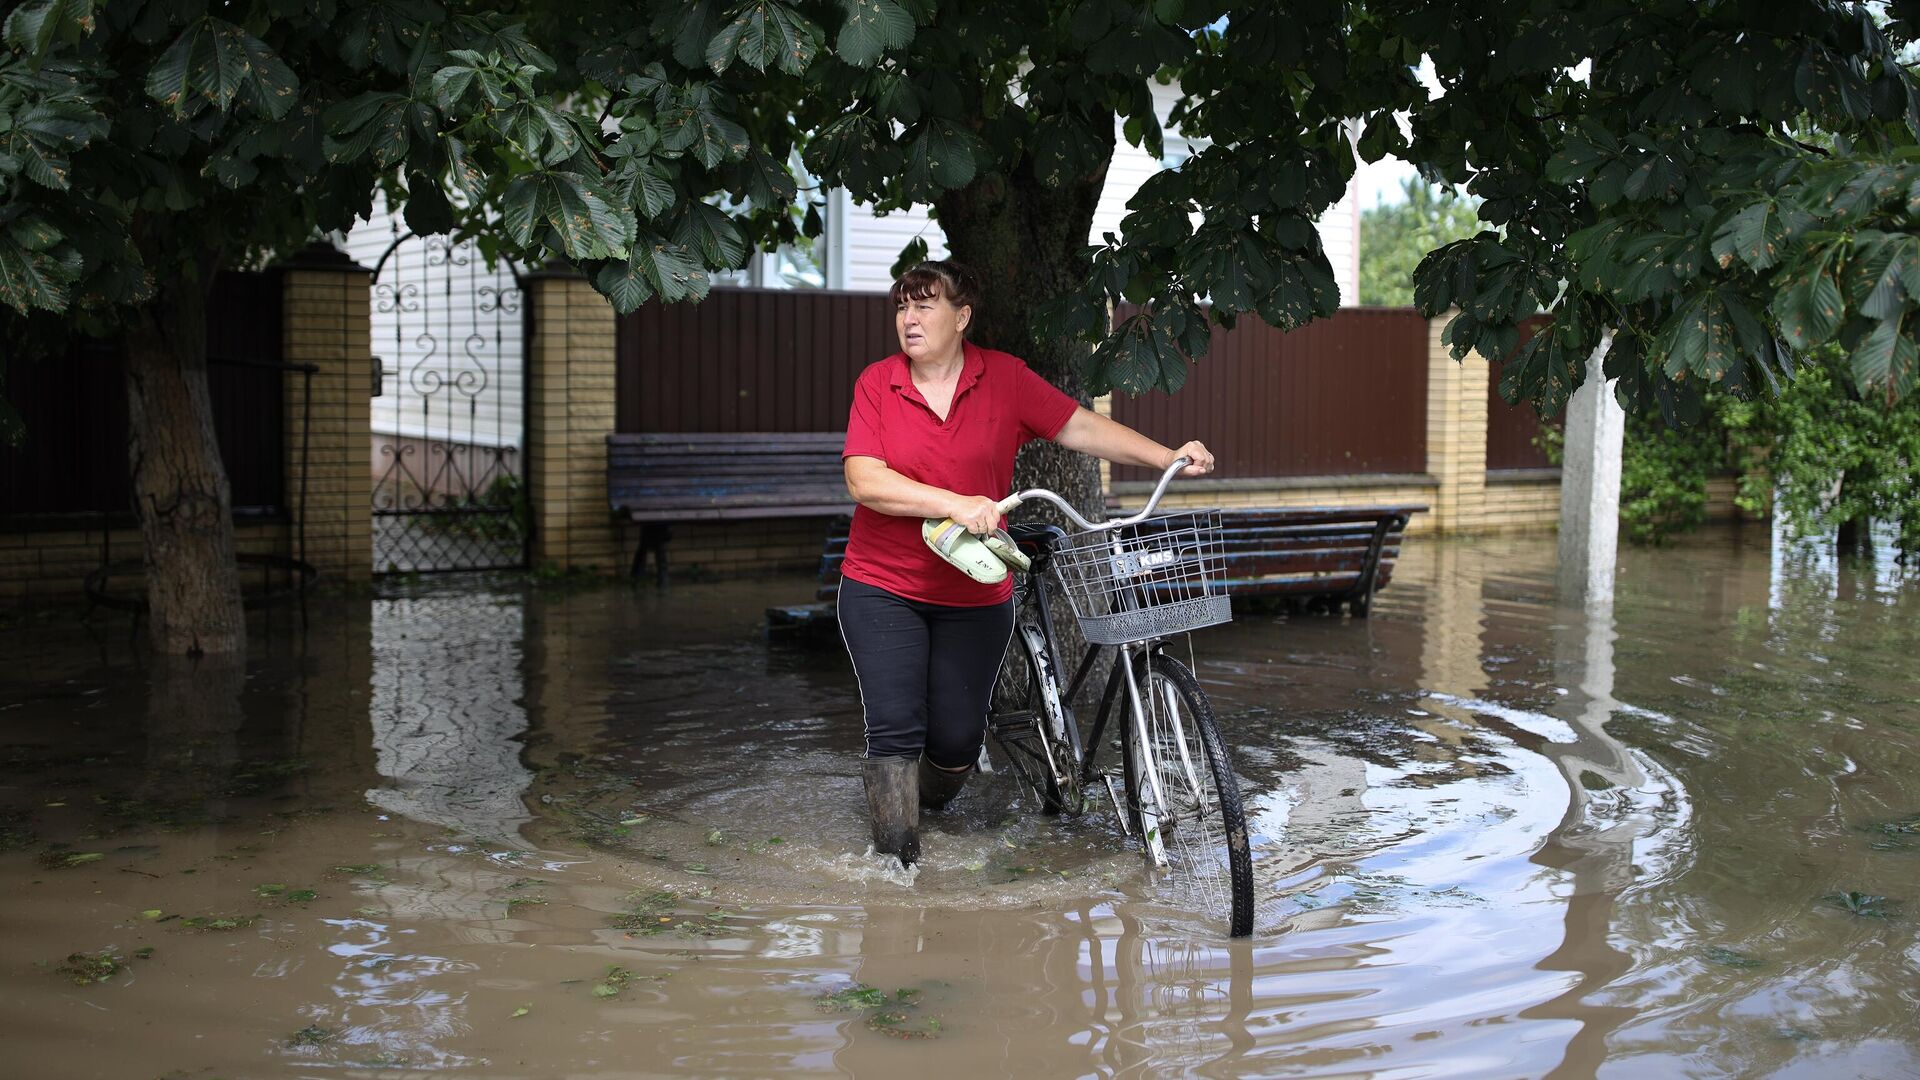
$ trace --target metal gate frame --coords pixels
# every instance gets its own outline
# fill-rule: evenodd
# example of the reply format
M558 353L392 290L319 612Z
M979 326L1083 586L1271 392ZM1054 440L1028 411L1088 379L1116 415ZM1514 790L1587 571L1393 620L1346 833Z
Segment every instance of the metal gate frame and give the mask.
M471 239L455 241L445 235L423 237L398 232L376 264L371 279L374 312L395 314L392 363L381 362L380 395L393 378L403 399L420 402L419 437L402 432L377 434L377 467L372 491L373 570L376 575L523 569L527 566L532 519L528 494L527 422L529 414L532 310L520 271L508 261L513 287L498 287ZM504 373L503 332L509 329L520 334L518 428L510 438L496 423L492 446L478 442L477 415L481 398ZM394 257L408 242L419 240L427 252L417 282L401 275ZM491 318L492 369L476 350L489 344L482 327ZM456 342L455 314L463 306L468 333ZM411 333L414 347L426 353L408 360L406 341ZM464 431L456 413L465 405Z

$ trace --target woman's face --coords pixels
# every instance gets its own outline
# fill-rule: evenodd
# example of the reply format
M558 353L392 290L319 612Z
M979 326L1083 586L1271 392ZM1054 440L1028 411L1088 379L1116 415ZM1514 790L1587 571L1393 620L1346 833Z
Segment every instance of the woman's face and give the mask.
M971 317L971 306L957 308L940 293L923 299L904 299L896 309L896 328L902 350L911 360L944 359L960 351L963 333Z

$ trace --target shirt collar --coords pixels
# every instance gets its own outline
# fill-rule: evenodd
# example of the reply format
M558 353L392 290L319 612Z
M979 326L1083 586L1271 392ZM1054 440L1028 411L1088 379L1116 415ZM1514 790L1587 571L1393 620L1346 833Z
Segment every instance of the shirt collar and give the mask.
M983 350L968 340L963 340L963 366L955 392L955 400L963 392L977 383L986 369ZM911 359L903 353L898 353L890 375L890 385L896 389L905 388L908 393L917 400L920 396L910 377Z

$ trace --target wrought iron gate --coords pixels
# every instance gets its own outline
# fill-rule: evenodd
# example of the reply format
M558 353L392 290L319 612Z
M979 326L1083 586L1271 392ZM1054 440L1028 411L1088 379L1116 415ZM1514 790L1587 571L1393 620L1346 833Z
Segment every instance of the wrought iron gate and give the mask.
M399 235L374 268L372 304L374 352L381 358L381 386L373 402L373 569L377 574L524 568L530 522L523 470L526 330L517 276L509 265L491 269L470 240L453 243L445 236L420 237Z

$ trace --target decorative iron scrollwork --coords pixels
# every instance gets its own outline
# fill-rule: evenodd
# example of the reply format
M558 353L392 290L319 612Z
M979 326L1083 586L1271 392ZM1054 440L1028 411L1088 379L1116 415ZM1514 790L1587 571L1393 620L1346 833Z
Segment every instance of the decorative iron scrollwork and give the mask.
M396 376L393 393L375 405L374 570L384 573L524 567L529 517L520 472L524 409L523 388L521 294L509 267L490 270L471 240L453 241L444 236L422 237L399 236L379 261L373 286L376 334L390 342L388 367Z

